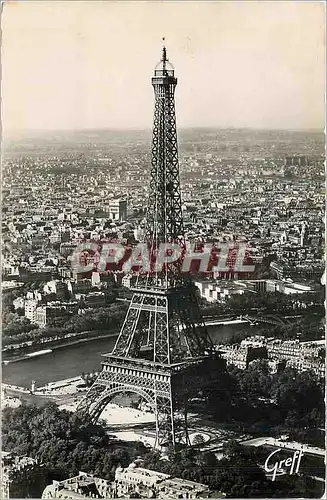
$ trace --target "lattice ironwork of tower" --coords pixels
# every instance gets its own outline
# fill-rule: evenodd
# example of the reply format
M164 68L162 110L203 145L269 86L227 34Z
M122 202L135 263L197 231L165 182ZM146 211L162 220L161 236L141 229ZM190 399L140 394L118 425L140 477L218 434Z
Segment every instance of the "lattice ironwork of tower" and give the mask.
M190 444L188 433L187 414L187 403L190 398L216 382L216 373L224 369L224 363L215 352L201 315L192 281L181 272L181 262L177 261L151 270L145 275L139 274L128 310L112 353L103 354L102 371L80 404L77 411L88 414L91 421L96 422L108 402L119 393L136 393L147 402L156 415L156 448L171 447L175 449L180 445ZM169 61L164 46L161 60L156 67L152 81L155 97L155 102L149 195L145 231L145 241L152 250L157 249L162 242L184 246L184 237L179 172L174 93L177 82L173 67Z

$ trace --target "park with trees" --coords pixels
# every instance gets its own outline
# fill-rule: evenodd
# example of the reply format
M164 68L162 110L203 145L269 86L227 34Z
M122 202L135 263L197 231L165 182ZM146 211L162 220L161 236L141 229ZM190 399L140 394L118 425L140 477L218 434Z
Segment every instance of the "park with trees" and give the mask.
M101 425L92 425L75 414L60 409L53 403L49 403L42 407L24 405L16 409L8 408L4 409L2 431L3 449L19 456L24 455L37 459L38 463L32 470L18 471L14 477L14 497L19 498L40 498L45 485L55 480L61 480L77 475L80 470L93 474L104 479L113 480L115 471L118 466L124 467L137 458L143 458L143 467L166 473L172 476L204 483L218 496L223 493L229 498L294 498L299 497L316 498L322 495L320 484L307 476L285 476L281 480L273 482L266 478L262 465L266 452L250 447L244 447L233 441L226 444L223 449L224 455L220 461L213 452L201 452L193 448L186 448L177 453L170 453L167 461L156 451L148 448L139 442L124 442L116 439Z
M145 453L146 449L141 442L123 442L111 437L101 425L89 425L87 421L68 411L59 409L55 403L48 403L41 407L23 405L17 409L5 408L2 417L2 444L4 450L18 456L26 455L38 460L38 466L35 470L39 482L33 480L34 474L29 472L29 480L26 480L25 474L19 474L15 484L19 494L16 498L26 498L27 488L31 489L31 483L35 485L34 489L28 493L35 498L40 498L45 484L51 483L53 479L60 480L77 475L80 470L92 473L97 476L113 481L115 469L119 465L125 467L138 456Z
M222 375L223 379L213 387L203 392L205 397L203 408L203 415L210 415L214 422L220 423L228 422L241 432L246 432L252 435L278 437L283 434L288 434L291 440L295 440L323 448L325 444L325 438L323 430L325 424L324 383L311 371L298 372L290 367L272 374L265 359L251 362L247 369L242 370L233 365L228 365L226 373Z

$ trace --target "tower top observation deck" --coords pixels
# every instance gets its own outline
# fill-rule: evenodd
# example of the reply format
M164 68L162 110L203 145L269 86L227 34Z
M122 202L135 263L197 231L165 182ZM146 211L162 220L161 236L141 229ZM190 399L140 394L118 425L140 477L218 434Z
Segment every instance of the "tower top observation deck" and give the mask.
M164 44L162 51L162 56L160 61L155 67L154 72L154 76L152 82L157 84L160 83L164 84L165 83L177 83L177 79L174 76L174 66L172 65L167 57L167 50Z

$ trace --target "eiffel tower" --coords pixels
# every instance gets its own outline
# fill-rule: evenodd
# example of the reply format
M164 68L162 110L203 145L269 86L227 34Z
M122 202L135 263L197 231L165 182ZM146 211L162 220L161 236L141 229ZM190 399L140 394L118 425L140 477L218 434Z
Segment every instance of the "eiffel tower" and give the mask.
M161 269L152 269L146 274L139 273L128 310L112 353L103 354L102 370L78 408L79 413L87 413L92 422L96 422L109 401L119 393L135 393L148 403L156 417L156 449L171 448L176 450L180 445L190 445L187 418L187 401L215 381L215 376L224 363L215 352L201 315L192 281L181 270L181 261L165 264ZM180 187L174 94L177 82L173 67L167 58L166 48L163 47L161 60L155 68L152 83L154 89L155 101L150 182L145 231L145 241L152 251L158 249L161 243L172 243L181 246L185 245Z

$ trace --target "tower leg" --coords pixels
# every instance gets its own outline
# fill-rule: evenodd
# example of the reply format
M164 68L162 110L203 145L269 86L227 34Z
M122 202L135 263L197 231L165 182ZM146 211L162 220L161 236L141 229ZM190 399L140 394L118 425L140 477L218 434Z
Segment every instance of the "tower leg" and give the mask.
M101 400L104 392L106 388L103 385L97 384L96 381L88 391L86 395L81 401L78 406L77 411L78 415L82 417L88 417L89 422L95 423L98 419L100 415L102 410L99 412L97 407L97 403Z
M181 446L189 445L190 443L188 432L186 414L187 416L187 409L183 408L180 412L177 412L174 403L172 395L167 397L156 396L156 435L155 448L161 450L167 448L171 448L175 449Z
M156 435L155 448L160 449L166 448L175 447L175 435L173 407L172 398L168 397L156 396L155 400L156 402Z

